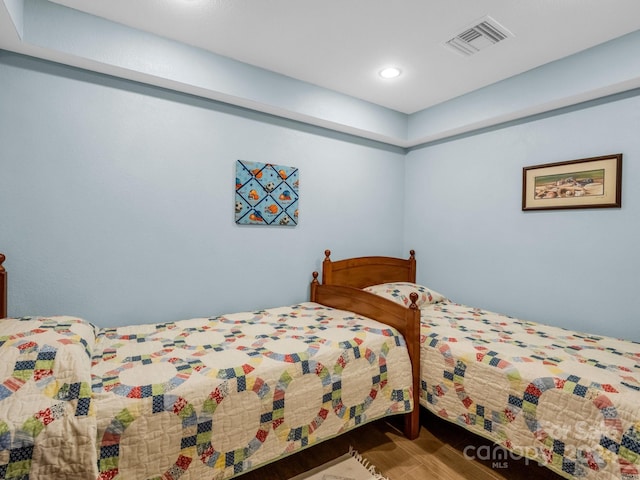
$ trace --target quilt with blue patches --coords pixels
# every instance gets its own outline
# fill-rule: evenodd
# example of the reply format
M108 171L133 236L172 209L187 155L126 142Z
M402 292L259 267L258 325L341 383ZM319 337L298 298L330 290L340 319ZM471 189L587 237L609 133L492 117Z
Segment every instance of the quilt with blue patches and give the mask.
M87 480L96 472L96 451L95 446L96 412L91 393L91 359L95 338L95 327L81 319L69 317L37 318L0 319L0 479L54 479Z
M506 450L476 450L470 445L464 452L468 457L489 461L494 468L508 468L509 459L524 458L534 467L542 465L567 478L640 480L640 343L581 333L523 320L451 302L440 296L435 300L421 305L421 404L435 414L489 439Z
M145 480L150 479L223 479L239 474L339 434L371 420L413 410L411 366L403 337L385 325L344 311L327 308L313 302L293 306L162 324L103 329L98 334L93 356L92 389L97 414L97 479Z
M166 323L98 329L84 320L70 317L0 319L0 479L131 480L222 479L232 477L379 418L413 410L411 366L403 337L395 330L375 321L311 302L287 307Z

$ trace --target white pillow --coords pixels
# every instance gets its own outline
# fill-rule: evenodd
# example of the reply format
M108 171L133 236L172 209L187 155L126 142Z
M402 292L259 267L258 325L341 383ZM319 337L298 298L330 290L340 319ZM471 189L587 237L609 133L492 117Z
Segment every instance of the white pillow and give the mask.
M399 303L408 307L411 303L409 295L413 292L418 294L417 306L431 304L448 300L444 296L439 293L420 285L409 282L394 282L375 285L364 288L363 290Z

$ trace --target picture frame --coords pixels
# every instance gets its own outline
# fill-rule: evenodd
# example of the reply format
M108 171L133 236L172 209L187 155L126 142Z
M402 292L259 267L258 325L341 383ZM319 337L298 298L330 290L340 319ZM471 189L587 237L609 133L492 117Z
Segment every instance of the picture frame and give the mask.
M251 161L237 160L236 165L235 188L235 222L239 225L294 227L299 223L299 171L297 167Z
M523 167L522 206L522 211L591 208L621 208L622 153L553 163Z

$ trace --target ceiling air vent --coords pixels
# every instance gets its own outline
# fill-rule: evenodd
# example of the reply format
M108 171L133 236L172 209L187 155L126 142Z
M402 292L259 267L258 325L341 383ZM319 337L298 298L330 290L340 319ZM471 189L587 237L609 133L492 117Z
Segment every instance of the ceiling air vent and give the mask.
M487 47L514 35L488 15L465 29L460 33L446 42L446 45L464 56L469 56Z

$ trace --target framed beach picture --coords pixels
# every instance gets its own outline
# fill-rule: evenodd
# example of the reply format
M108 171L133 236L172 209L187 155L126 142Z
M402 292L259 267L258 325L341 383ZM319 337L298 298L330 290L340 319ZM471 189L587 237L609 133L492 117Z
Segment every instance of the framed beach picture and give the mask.
M621 208L621 201L622 153L603 156L546 164L523 167L522 210L540 210L590 208Z

